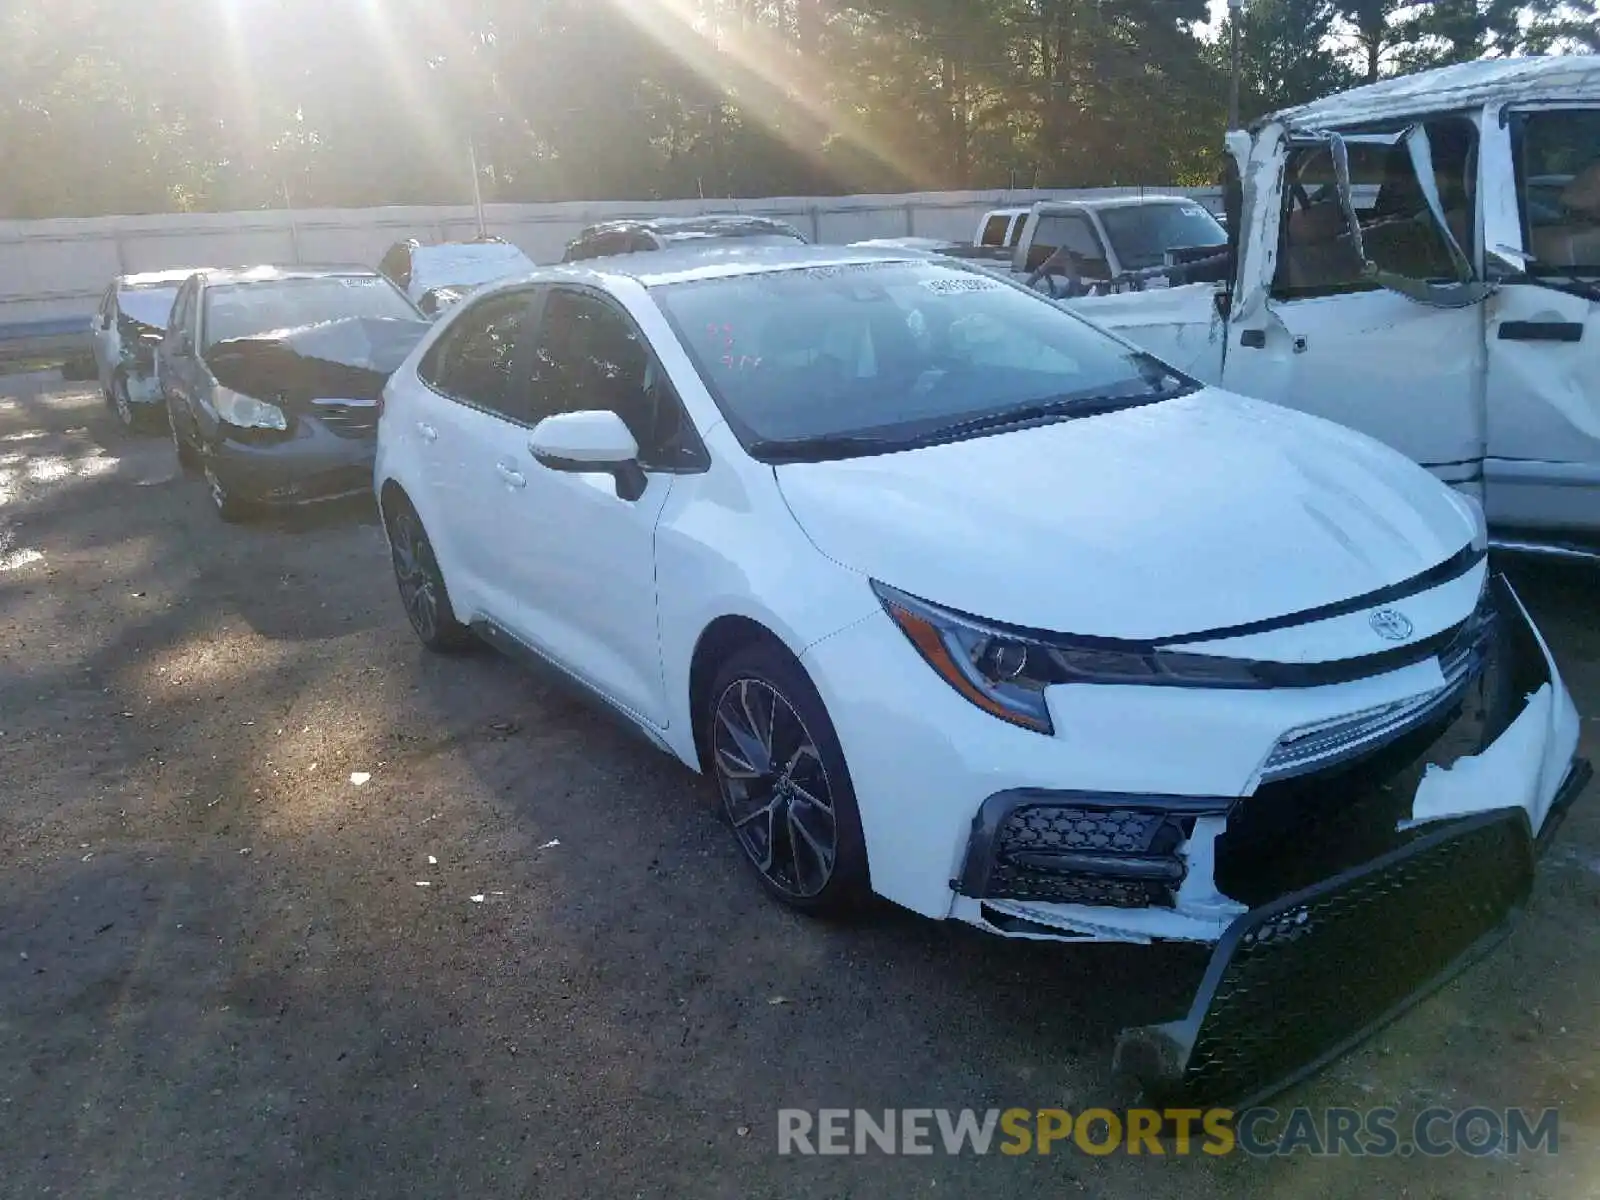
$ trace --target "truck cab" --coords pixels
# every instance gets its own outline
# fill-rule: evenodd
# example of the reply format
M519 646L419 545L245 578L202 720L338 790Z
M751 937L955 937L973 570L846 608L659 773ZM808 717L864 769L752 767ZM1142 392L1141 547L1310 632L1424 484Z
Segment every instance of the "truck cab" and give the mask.
M1027 206L994 209L984 213L980 219L973 240L973 246L1009 250L1014 248L1031 209Z
M1054 295L1078 295L1142 289L1152 282L1162 282L1175 254L1222 249L1228 236L1221 225L1200 203L1183 196L1144 196L1037 202L1027 214L1012 251L1011 271Z
M1225 173L1231 256L1225 282L1067 301L1075 310L1208 382L1335 420L1386 441L1481 502L1502 547L1586 555L1600 547L1600 56L1474 62L1375 84L1272 115L1228 137Z

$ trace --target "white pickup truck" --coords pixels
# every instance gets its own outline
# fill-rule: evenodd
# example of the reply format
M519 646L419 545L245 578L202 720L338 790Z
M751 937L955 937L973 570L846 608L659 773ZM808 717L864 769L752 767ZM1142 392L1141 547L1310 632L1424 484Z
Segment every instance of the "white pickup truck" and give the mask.
M981 218L974 247L958 256L997 259L1030 285L1060 298L1138 289L1165 281L1165 270L1176 260L1219 252L1226 246L1226 232L1206 208L1190 198L1174 195L1134 195L1036 202L1030 209L993 209Z
M1338 421L1385 441L1483 502L1501 548L1600 558L1600 56L1478 61L1383 82L1269 116L1228 138L1226 204L1232 251L1223 282L1069 300L1067 305L1200 379Z

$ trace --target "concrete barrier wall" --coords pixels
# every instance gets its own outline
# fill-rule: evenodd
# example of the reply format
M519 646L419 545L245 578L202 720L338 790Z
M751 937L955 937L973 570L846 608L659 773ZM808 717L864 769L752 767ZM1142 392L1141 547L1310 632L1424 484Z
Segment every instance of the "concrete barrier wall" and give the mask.
M357 210L260 211L0 222L0 333L39 323L88 318L108 282L119 274L162 269L271 263L357 263L374 266L389 246L410 236L429 241L471 237L478 231L474 209L467 207L397 207ZM815 198L783 197L736 201L594 202L486 206L487 231L519 246L538 263L558 261L567 242L589 223L615 217L733 211L785 218L816 242L833 243L909 235L970 240L982 213L993 207L1030 204L1041 199L1146 193L1146 188L922 193ZM1149 194L1189 194L1216 210L1221 202L1216 189L1151 188Z

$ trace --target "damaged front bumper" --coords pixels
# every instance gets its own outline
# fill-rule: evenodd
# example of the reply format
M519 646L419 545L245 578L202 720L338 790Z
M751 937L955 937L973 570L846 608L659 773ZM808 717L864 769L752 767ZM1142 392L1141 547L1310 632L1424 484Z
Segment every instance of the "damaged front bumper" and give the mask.
M289 507L370 493L376 442L376 406L352 402L320 401L308 406L312 413L292 412L288 431L233 430L212 442L209 451L209 464L230 492L255 504L271 507Z
M1577 719L1549 652L1507 580L1494 576L1477 615L1439 655L1445 685L1439 692L1364 715L1359 728L1331 723L1285 741L1249 797L1112 796L1025 789L995 794L980 809L956 885L956 915L1009 936L1108 941L1182 940L1215 944L1212 961L1189 1013L1179 1021L1127 1030L1118 1042L1117 1066L1161 1102L1247 1105L1319 1068L1453 975L1501 937L1529 894L1537 855L1591 776L1588 764L1576 759Z

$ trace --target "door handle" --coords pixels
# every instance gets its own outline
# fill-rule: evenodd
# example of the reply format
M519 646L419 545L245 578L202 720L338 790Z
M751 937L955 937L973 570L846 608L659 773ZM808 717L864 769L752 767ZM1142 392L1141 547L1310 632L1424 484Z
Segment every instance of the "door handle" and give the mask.
M1249 348L1264 349L1266 345L1266 338L1264 329L1255 328L1241 331L1239 341L1240 347Z
M1580 342L1583 336L1584 324L1577 322L1542 321L1503 321L1498 328L1498 340L1573 342Z
M522 488L526 486L526 477L512 466L506 463L502 462L496 464L496 472L505 483L514 488Z
M418 422L416 426L418 434L426 441L431 442L436 441L438 436L437 431L433 426L424 422Z

